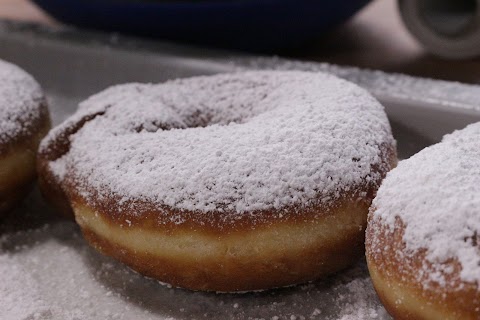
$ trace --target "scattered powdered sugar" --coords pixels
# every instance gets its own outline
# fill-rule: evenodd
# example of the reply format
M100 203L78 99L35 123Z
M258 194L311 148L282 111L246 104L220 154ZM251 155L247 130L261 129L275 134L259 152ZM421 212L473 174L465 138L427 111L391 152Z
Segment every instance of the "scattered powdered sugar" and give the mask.
M377 300L376 292L373 290L371 282L369 278L365 278L359 277L344 284L344 288L348 290L344 295L340 294L336 300L336 304L340 311L338 315L335 318L339 320L348 320L389 319L387 312L381 307L372 302ZM339 289L336 287L333 292ZM354 297L353 301L350 300Z
M98 114L72 136L70 151L50 165L60 179L71 172L79 192L88 198L91 187L102 196L114 195L124 199L142 199L182 209L204 211L223 210L239 213L249 211L283 207L298 203L307 203L320 195L320 200L327 202L352 186L379 177L371 176L371 165L380 162L380 145L393 143L390 128L382 106L364 90L350 83L327 74L289 71L263 71L200 77L173 81L158 85L146 84L131 84L112 87L82 102L77 114L52 131L42 144L42 150L48 149L50 143L69 127L87 115Z
M57 220L35 192L18 211L10 215L18 219L4 219L0 225L0 252L1 296L20 297L16 301L0 304L0 319L51 320L85 320L96 319L115 320L140 319L144 320L179 319L310 319L346 320L390 319L381 305L371 284L365 264L361 262L350 270L328 279L311 284L263 292L238 295L219 295L168 288L135 273L116 261L100 255L87 245L74 223ZM51 101L54 121L64 118L65 105L74 105L69 99L57 93ZM14 232L10 229L22 229L22 224L37 220L41 226L30 230Z
M5 61L0 60L0 143L6 143L12 140L16 136L25 132L31 123L40 116L40 111L39 104L43 99L43 95L39 85L31 76L18 67Z
M364 261L337 275L314 283L260 292L240 294L220 294L190 291L163 286L156 281L139 275L113 259L100 255L84 241L75 223L56 218L43 202L39 194L35 192L26 202L22 208L2 221L0 243L0 320L121 320L210 319L214 320L233 319L295 319L350 320L389 319L376 296ZM20 222L33 224L32 229L25 229Z
M34 319L49 313L48 307L43 300L38 285L25 270L21 264L16 263L15 259L6 255L0 255L0 273L2 277L2 281L0 281L0 319Z
M389 100L396 98L411 100L417 104L428 103L463 109L480 110L480 106L478 102L478 98L480 94L480 87L477 85L434 79L416 77L397 73L390 73L378 70L372 70L348 66L342 66L326 63L294 60L276 57L243 58L233 57L225 61L237 69L242 70L248 69L263 70L299 70L317 72L327 72L354 83L364 88L380 100L385 99Z
M389 173L383 182L373 203L375 209L374 214L393 230L396 217L400 218L405 225L404 241L408 252L413 253L426 248L426 258L437 270L431 276L432 281L443 284L443 273L448 273L441 264L449 259L457 259L461 266L460 278L464 281L477 284L480 288L480 137L480 122L469 126L464 129L445 136L442 142L427 148L407 160L401 162L398 167Z

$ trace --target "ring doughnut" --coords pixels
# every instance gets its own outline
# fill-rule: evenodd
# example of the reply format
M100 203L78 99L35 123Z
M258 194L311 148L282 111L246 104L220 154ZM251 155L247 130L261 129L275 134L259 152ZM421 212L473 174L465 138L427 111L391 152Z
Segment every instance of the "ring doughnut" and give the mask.
M41 139L45 136L50 127L50 123L46 100L39 85L32 77L15 65L0 60L0 214L4 213L14 207L25 195L30 189L31 184L36 176L35 161L37 149Z
M445 136L441 142L425 149L408 159L401 162L396 169L392 170L384 180L372 205L366 236L366 256L373 283L382 301L389 312L396 319L480 319L480 131L480 122Z
M381 180L396 162L396 150L390 127L382 106L364 90L348 82L327 74L303 72L259 71L190 78L159 84L130 84L112 87L81 103L78 112L50 133L41 145L39 167L42 190L48 199L67 214L73 213L88 242L100 251L121 261L143 274L177 286L197 290L220 291L249 291L289 285L313 280L346 267L363 254L364 238L368 208Z

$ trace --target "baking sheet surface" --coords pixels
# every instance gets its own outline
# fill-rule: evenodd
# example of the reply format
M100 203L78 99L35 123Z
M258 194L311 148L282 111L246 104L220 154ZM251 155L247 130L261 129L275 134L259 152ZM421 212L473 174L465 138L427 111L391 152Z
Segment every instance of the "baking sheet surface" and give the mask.
M376 297L364 261L337 275L314 283L263 292L243 294L221 294L194 292L167 287L133 272L121 264L97 253L86 244L75 224L57 217L49 210L36 189L21 206L4 220L0 226L0 298L0 319L229 319L324 319L333 320L390 319ZM375 72L368 74L359 70L318 64L293 63L272 58L228 57L213 52L165 46L150 48L147 42L128 40L121 41L115 36L106 37L74 32L66 33L0 23L0 57L18 64L33 74L45 88L50 104L53 121L58 124L74 111L79 101L109 85L129 81L156 82L178 77L229 71L245 68L263 68L327 70L354 81L372 91L385 105L397 139L401 156L406 157L439 140L442 134L480 119L480 113L473 98L479 91L478 87L408 78ZM447 100L444 89L434 99L419 95L415 88L422 86L422 92L440 92L436 86L442 84L456 99ZM126 47L116 47L116 42L127 43ZM461 92L460 101L455 92Z

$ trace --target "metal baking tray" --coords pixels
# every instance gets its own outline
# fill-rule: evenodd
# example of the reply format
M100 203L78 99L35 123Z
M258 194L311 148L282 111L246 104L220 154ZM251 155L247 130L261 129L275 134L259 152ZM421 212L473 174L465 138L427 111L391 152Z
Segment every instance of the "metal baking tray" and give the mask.
M35 189L21 207L4 219L0 225L0 319L76 319L80 320L103 319L316 319L335 320L390 319L378 300L369 279L364 260L343 272L322 281L280 289L244 294L226 294L204 293L172 288L141 276L122 265L97 253L84 242L77 226L54 215ZM397 140L400 157L405 158L440 140L443 134L480 120L480 86L426 79L319 63L293 61L272 57L259 57L149 41L112 34L100 34L64 28L47 28L26 24L0 21L0 58L17 64L35 76L44 88L48 97L54 124L58 124L76 109L77 103L92 94L114 84L129 82L160 82L173 78L249 69L294 69L331 72L365 87L384 104Z

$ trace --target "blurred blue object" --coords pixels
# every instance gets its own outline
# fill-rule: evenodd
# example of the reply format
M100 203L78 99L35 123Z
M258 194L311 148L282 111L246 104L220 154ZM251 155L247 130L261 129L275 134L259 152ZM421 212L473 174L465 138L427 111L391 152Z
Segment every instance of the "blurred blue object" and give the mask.
M343 22L365 5L370 0L212 0L206 1L196 0L32 0L60 21L82 27L129 33L178 41L244 50L269 52L299 46L318 37L333 27Z

